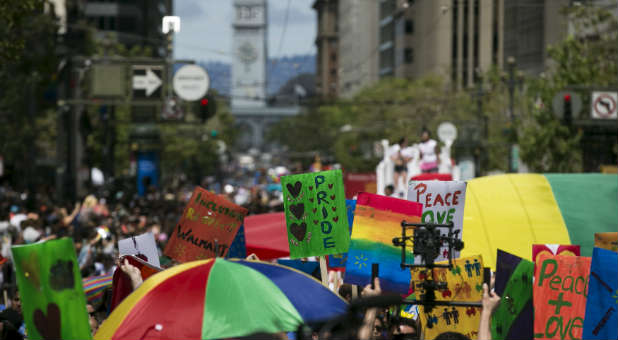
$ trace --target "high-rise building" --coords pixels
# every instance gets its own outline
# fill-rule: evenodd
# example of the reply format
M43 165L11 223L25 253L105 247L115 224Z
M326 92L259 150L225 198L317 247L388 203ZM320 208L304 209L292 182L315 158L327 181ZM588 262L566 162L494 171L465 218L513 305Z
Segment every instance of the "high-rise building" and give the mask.
M339 13L346 13L339 16L338 25L339 44L338 48L339 60L339 96L348 98L358 93L361 89L374 83L378 80L378 20L378 7L379 2L362 0L339 0Z
M332 98L337 97L339 80L339 71L338 26L339 15L338 6L338 0L317 0L313 3L313 7L317 14L318 21L317 26L317 34L315 43L317 48L316 67L316 91L319 96L323 98Z
M111 39L130 47L138 45L152 48L154 56L164 57L167 53L167 41L161 30L162 16L170 15L173 11L172 0L86 0L84 6L84 14L90 25L97 29L96 37L100 39L104 38Z

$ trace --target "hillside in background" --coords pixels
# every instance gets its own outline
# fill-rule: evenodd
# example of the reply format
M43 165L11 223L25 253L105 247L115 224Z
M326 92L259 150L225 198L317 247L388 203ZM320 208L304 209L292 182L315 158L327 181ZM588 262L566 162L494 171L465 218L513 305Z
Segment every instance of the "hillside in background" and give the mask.
M290 57L276 58L271 58L267 64L267 81L268 85L267 92L269 96L273 95L279 91L281 87L287 83L291 79L298 75L305 74L315 74L315 55L299 55ZM209 75L211 83L211 87L215 89L221 94L226 95L230 95L231 77L231 64L220 62L199 62L198 64L205 68Z

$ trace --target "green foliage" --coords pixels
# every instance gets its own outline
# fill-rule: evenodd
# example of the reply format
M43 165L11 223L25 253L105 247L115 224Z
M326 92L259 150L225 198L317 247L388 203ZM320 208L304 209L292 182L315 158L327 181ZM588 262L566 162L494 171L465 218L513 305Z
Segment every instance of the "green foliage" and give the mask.
M269 138L287 146L294 151L319 153L323 156L332 156L349 171L373 171L380 159L373 152L374 142L387 138L392 143L405 136L412 143L418 142L423 127L435 132L440 122L449 121L456 123L478 121L470 95L464 92L453 92L447 83L438 77L431 76L412 81L404 79L384 79L375 85L364 90L350 100L341 100L332 104L316 107L298 116L281 121L269 133Z
M615 85L618 72L618 42L615 35L618 30L616 19L605 9L593 6L577 6L566 10L565 14L571 17L575 27L576 36L570 36L554 46L548 47L548 55L551 61L549 71L542 77L528 79L526 84L525 105L519 126L519 142L522 160L535 172L577 172L583 169L580 141L582 133L566 126L553 115L552 108L552 100L555 94L571 86L580 86L603 87ZM581 117L586 117L589 106L590 90L578 91L583 101Z

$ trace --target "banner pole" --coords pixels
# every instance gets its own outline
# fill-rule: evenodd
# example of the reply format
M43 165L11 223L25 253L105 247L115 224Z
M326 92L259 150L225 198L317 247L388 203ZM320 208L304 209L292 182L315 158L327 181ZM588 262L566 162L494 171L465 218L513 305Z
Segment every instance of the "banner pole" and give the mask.
M328 288L328 273L327 269L326 260L325 256L319 256L320 269L322 284L326 287Z

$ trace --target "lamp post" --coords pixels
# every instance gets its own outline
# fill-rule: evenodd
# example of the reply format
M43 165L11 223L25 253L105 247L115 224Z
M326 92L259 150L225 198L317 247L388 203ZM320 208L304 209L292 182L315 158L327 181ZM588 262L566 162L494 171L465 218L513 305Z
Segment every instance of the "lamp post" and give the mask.
M516 62L514 57L511 56L507 58L507 76L503 75L503 80L506 84L509 95L509 137L510 148L509 146L509 157L508 172L512 173L518 171L518 164L516 164L516 154L518 137L515 125L516 116L514 110L514 95L516 87L522 83L522 74L516 74L515 68L516 66Z

